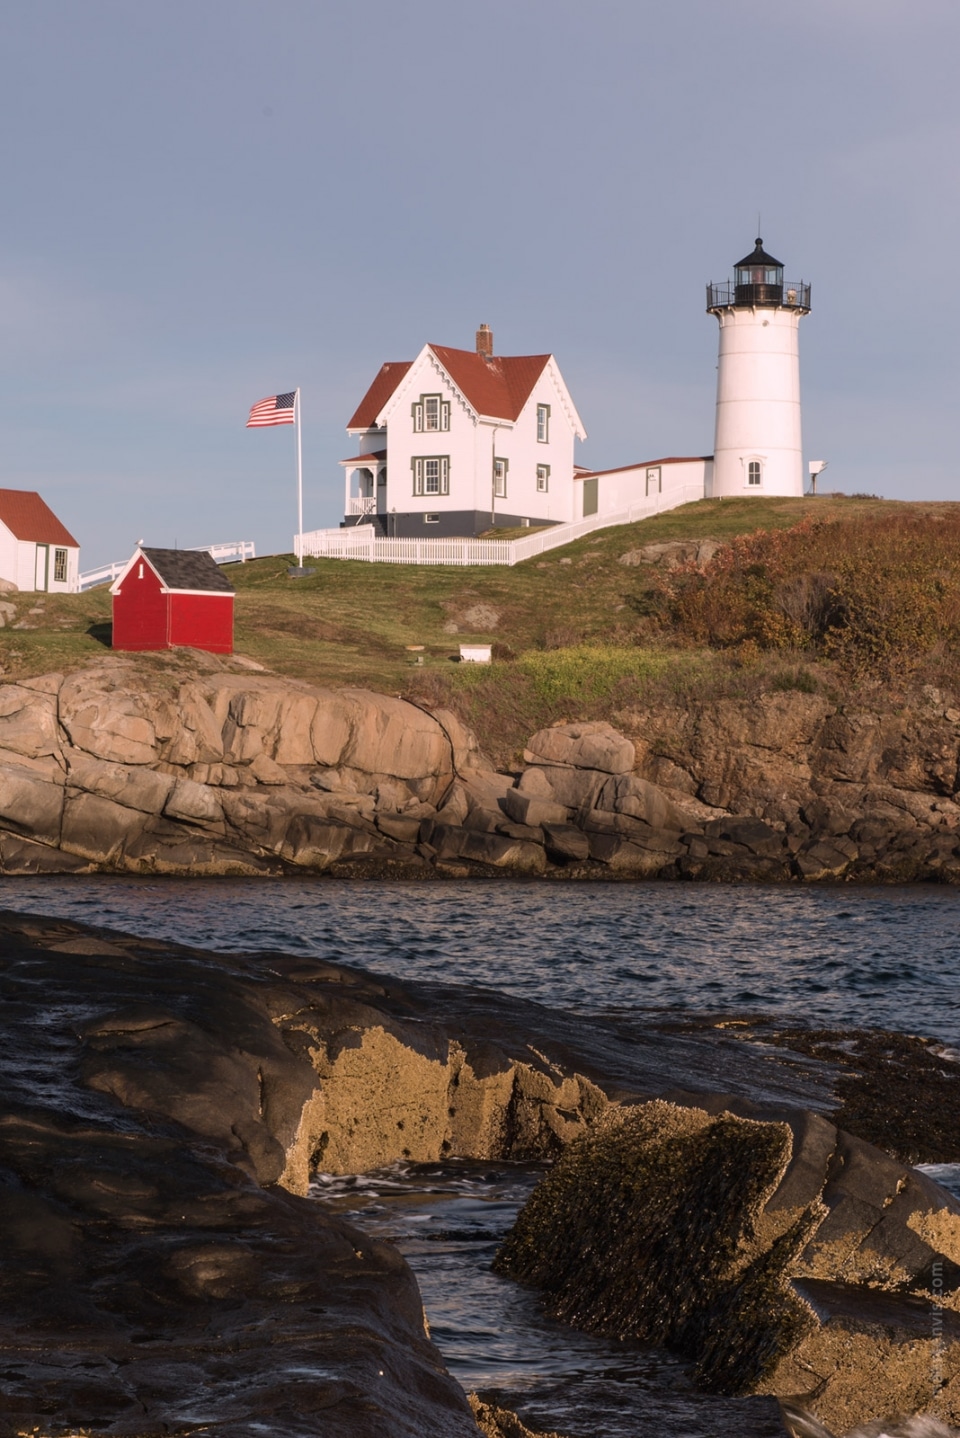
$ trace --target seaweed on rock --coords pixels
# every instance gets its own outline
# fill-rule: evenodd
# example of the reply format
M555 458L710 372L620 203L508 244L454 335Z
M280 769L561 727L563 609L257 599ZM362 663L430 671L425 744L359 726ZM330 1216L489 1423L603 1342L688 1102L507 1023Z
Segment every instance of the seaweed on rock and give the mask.
M695 1361L698 1380L707 1388L733 1395L752 1391L813 1322L811 1312L787 1286L788 1268L804 1246L819 1217L810 1209L777 1236L764 1232L763 1207L783 1175L792 1151L790 1127L724 1115L712 1120L705 1112L659 1101L607 1114L589 1134L572 1144L534 1192L497 1255L496 1269L542 1291L550 1315L591 1332L667 1345Z

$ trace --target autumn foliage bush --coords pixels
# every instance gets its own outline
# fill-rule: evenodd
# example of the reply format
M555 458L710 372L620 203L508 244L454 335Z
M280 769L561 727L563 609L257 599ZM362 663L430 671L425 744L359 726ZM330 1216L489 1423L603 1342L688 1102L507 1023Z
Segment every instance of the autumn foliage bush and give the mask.
M857 677L908 674L937 652L952 653L960 638L960 516L898 514L862 517L842 522L808 519L791 529L738 536L702 568L691 562L659 577L654 605L660 623L685 642L719 648L805 651L819 658L832 659Z

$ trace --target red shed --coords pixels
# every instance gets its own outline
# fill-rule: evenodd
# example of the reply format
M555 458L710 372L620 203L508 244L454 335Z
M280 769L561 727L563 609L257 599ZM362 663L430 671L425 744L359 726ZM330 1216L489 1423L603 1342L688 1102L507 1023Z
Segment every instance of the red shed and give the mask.
M157 650L178 646L187 646L217 653L233 653L234 590L210 555L203 551L159 549L139 547L111 589L113 604L112 648L123 650Z

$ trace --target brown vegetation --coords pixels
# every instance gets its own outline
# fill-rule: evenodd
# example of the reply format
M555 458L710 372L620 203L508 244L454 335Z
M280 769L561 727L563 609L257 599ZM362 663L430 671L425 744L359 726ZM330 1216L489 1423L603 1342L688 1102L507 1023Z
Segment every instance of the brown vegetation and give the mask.
M935 659L951 668L960 630L960 514L897 511L892 513L861 514L842 523L808 517L790 529L736 536L703 567L691 562L659 575L647 608L669 640L726 649L801 651L834 662L851 678L907 678Z

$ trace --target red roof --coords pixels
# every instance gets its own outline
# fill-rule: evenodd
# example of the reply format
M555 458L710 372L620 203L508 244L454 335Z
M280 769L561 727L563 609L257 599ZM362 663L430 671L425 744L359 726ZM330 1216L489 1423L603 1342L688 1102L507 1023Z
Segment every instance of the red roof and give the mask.
M431 344L430 348L474 409L482 415L516 421L549 360L549 355L484 357L474 351L460 350Z
M18 540L79 548L78 541L70 534L37 492L8 489L0 489L0 520Z
M513 421L517 419L549 360L549 355L484 357L475 352L431 344L430 349L473 408L481 415ZM411 366L411 362L391 362L383 365L347 426L348 430L373 427L380 413Z
M351 456L338 462L342 465L368 466L374 463L384 462L387 457L387 452L385 449Z
M574 477L578 479L588 477L624 472L644 468L674 464L703 462L714 459L712 455L705 456L669 457L634 463L605 470L590 470L575 466Z
M353 416L348 423L347 429L369 428L375 425L378 415L410 368L412 362L386 362L381 368Z

